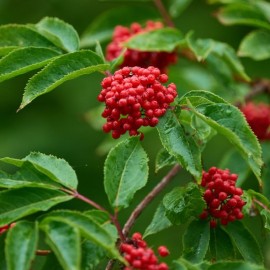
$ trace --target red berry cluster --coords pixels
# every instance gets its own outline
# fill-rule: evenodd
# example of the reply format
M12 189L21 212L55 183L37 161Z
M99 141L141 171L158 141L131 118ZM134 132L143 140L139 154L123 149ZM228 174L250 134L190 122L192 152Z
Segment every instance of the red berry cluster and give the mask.
M167 74L161 74L159 69L151 66L145 69L136 66L134 67L125 67L115 72L114 75L104 78L101 84L103 88L98 97L99 102L105 102L106 106L102 114L103 118L107 118L107 122L103 126L104 133L112 132L112 137L116 139L128 131L130 136L140 135L142 140L144 135L137 130L143 126L149 126L153 127L157 125L161 116L164 115L170 103L172 103L177 95L175 84L171 83L167 87L161 84L167 82L168 78Z
M5 225L1 227L0 228L0 236L2 234L9 229L15 226L16 224L17 223L13 223Z
M124 268L124 270L133 270L137 269L148 270L167 270L169 269L166 263L159 263L157 258L152 249L148 247L146 242L142 239L142 235L139 233L134 233L130 243L122 243L120 249L129 265ZM168 249L164 246L160 246L158 249L159 254L161 257L165 257L169 255Z
M225 170L219 169L215 167L211 167L208 172L203 172L203 175L201 185L202 187L206 188L203 197L207 204L207 208L201 213L200 218L203 219L210 217L210 226L213 228L217 226L217 221L219 218L221 225L226 225L231 222L237 219L242 219L244 216L242 212L242 209L245 204L241 197L243 191L240 187L235 187L236 181L238 177L236 174L231 174L228 169Z
M258 138L260 140L270 140L270 106L267 105L263 103L256 104L252 102L248 102L243 107L242 105L241 110L245 116L248 123L255 134Z
M164 74L166 71L166 67L170 64L176 63L177 58L177 54L174 52L170 53L166 52L146 52L129 49L127 49L124 55L124 61L120 67L129 66L136 66L147 67L152 65L158 67ZM131 24L130 28L122 26L118 26L114 29L113 38L112 42L107 46L106 51L106 58L110 61L114 59L120 55L123 50L123 43L127 41L131 37L139 33L147 32L164 27L162 23L158 22L148 21L144 29L140 24L136 23Z

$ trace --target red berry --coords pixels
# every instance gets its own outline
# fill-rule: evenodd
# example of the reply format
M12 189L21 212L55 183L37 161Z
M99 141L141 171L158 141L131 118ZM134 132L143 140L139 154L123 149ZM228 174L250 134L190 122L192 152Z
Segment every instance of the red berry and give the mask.
M158 248L158 252L160 256L164 257L168 256L170 252L169 251L166 246L159 246Z

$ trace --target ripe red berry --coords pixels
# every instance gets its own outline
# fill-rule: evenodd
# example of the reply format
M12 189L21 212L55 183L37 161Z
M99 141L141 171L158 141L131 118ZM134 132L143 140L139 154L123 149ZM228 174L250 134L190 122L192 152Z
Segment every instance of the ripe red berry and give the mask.
M142 140L144 136L139 130L142 126L148 126L155 127L158 123L160 117L164 115L171 102L173 101L177 95L176 87L174 84L170 84L166 87L161 83L168 80L168 76L164 74L161 74L160 70L152 66L148 67L147 69L138 67L125 67L115 72L112 76L104 78L101 84L103 88L98 96L98 100L105 103L106 106L102 114L102 117L106 118L108 122L103 125L103 131L107 133L111 132L114 139L117 139L127 132L132 136L140 135L140 139ZM159 99L162 94L163 100Z
M151 75L158 76L162 73L166 73L167 65L176 63L177 59L177 54L174 52L147 52L130 49L127 49L124 54L124 58L123 62L120 67L131 66L129 67L139 66L145 68L149 66L154 66L160 69L158 70L154 70L153 74L151 74L146 71L139 74L145 76L145 80L148 84L154 82L154 77ZM130 28L122 26L116 26L113 33L112 41L108 45L106 49L106 56L107 60L111 61L118 57L122 52L124 50L123 43L132 37L140 33L143 33L165 27L161 22L148 21L144 29L139 23L133 23ZM166 82L166 77L162 75L161 80L162 82ZM104 83L103 87L106 87L106 83ZM128 74L127 70L125 75Z
M161 257L165 257L169 255L169 251L166 246L159 246L158 248L158 252Z

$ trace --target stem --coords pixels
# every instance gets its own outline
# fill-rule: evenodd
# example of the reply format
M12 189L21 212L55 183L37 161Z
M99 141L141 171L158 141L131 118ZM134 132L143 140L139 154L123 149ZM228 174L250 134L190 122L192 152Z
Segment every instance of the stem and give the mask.
M255 198L253 198L253 202L255 202L256 203L264 209L268 211L269 213L270 211L270 209L265 205L261 202Z
M180 165L177 164L172 168L164 178L160 181L158 185L156 185L153 189L141 202L134 210L131 214L125 225L124 224L123 233L126 237L127 236L131 228L144 209L168 184L172 179L179 171L181 169Z
M153 0L153 1L163 18L167 26L171 27L175 27L174 23L171 18L169 14L163 4L162 0Z
M50 254L52 252L49 250L36 250L36 255L41 256L46 256Z
M108 263L105 269L106 270L111 270L113 267L115 263L115 260L113 259L111 259Z

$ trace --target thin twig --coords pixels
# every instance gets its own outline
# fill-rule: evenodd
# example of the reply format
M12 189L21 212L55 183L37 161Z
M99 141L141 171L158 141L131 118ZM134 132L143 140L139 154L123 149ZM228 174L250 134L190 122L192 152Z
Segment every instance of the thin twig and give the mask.
M148 205L168 184L172 179L179 171L181 167L177 163L168 173L153 189L141 202L135 209L131 214L125 225L124 224L123 233L126 237L127 236L131 228L135 222L142 212Z
M41 256L46 256L50 254L51 252L51 250L36 250L36 255Z
M153 1L163 18L167 26L171 27L175 27L175 25L166 9L163 4L162 0L153 0Z
M113 259L111 259L108 263L105 269L106 270L111 270L113 267L115 263L115 260Z
M265 205L261 202L255 198L253 198L253 202L255 202L256 203L264 209L268 211L269 213L270 211L270 209Z

